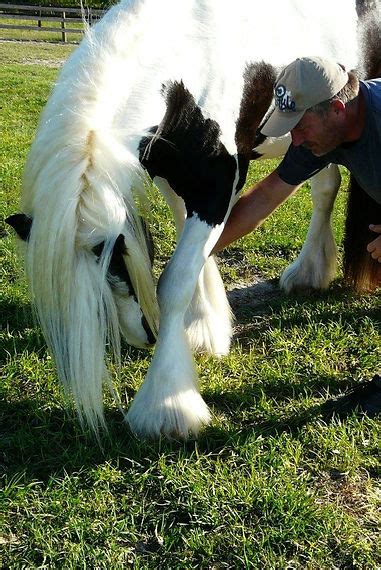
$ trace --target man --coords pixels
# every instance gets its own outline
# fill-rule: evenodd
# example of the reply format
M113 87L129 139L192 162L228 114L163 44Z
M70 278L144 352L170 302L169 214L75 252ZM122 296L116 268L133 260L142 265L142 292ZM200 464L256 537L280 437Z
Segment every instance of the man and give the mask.
M213 251L217 251L256 228L306 180L330 163L345 165L362 187L376 202L381 203L381 79L362 82L352 72L347 73L340 65L325 59L317 58L299 58L284 69L277 79L274 90L276 108L262 129L263 135L277 137L291 132L292 142L282 162L276 170L245 193L233 209L223 233ZM381 234L367 246L368 253L381 264ZM381 220L377 220L369 227L376 235L381 233Z
M274 90L275 98L275 109L262 129L265 136L278 137L291 132L292 143L278 168L248 191L234 207L223 233L214 250L215 252L256 228L306 180L330 163L345 165L368 195L381 205L381 79L361 81L351 72L347 73L339 64L317 57L298 59L287 66L277 79ZM376 375L371 382L363 383L351 393L334 402L332 411L349 412L357 406L372 417L381 411L381 377ZM378 236L368 244L367 249L372 258L381 263L381 219L368 227Z

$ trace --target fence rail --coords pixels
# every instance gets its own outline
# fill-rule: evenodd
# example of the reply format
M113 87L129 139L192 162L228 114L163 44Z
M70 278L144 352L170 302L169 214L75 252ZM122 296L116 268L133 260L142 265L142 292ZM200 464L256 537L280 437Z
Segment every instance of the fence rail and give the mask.
M87 22L90 26L95 22L105 13L101 10L91 9L87 9L82 12L81 9L74 8L22 5L6 4L0 3L0 29L24 29L34 31L55 32L61 34L61 38L63 42L67 43L67 34L75 33L79 34L83 33L83 26L78 28L70 27L70 24ZM36 22L36 25L24 23L15 24L3 23L2 20L16 20ZM62 25L59 27L55 27L43 25L43 22L56 22Z

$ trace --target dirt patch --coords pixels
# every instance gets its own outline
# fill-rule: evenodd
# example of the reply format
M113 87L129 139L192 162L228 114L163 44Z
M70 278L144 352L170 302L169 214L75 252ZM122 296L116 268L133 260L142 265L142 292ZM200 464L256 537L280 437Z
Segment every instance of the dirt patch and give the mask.
M271 304L277 301L281 294L277 279L269 280L264 280L259 277L252 280L251 284L233 284L227 287L227 296L234 315L234 336L240 338L242 342L244 337L259 326L263 326L263 320L268 315L270 319L270 308Z
M36 65L43 66L51 68L57 68L61 67L66 60L65 59L61 60L57 60L37 59L33 58L33 59L26 58L19 62L23 65Z
M324 503L333 503L338 505L355 518L378 528L380 520L381 490L378 482L372 481L366 473L358 474L356 478L348 478L346 474L333 469L329 472L322 473L317 480L317 484L321 498L319 502Z
M60 68L65 62L72 51L74 46L70 44L52 44L48 42L27 41L17 40L8 40L0 39L0 59L1 63L9 64L30 65L36 65L49 68Z
M267 280L263 280L259 278L255 278L254 282L250 284L235 284L228 288L227 297L228 295L229 302L234 312L239 312L243 307L246 309L261 309L265 310L268 306L269 301L279 297L280 293L279 287L277 279Z

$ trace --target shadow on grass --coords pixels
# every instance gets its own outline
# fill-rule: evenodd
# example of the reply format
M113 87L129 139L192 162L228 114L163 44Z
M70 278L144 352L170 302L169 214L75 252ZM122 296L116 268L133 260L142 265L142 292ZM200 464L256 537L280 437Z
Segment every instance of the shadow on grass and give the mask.
M12 301L5 299L0 300L0 315L2 324L7 323L8 328L10 329L19 331L26 327L34 325L34 319L32 309L30 304L19 301L19 302Z
M0 301L0 316L1 322L0 331L7 333L2 335L1 345L2 349L1 352L0 363L5 363L8 355L15 355L23 353L25 351L41 352L46 350L46 345L42 334L38 326L30 304L23 303Z
M272 380L267 379L265 384L261 383L247 385L244 389L231 391L220 394L204 390L203 394L208 403L212 405L218 410L222 411L230 415L228 411L233 410L234 415L238 409L253 407L259 401L264 398L273 400L279 406L292 400L298 402L301 397L322 397L326 392L334 396L347 389L352 388L355 383L353 379L342 380L332 376L320 376L309 377L304 380L297 382L293 379L292 383L289 379L282 380L277 377Z
M0 404L0 475L6 474L8 479L21 473L25 482L41 481L46 482L51 478L93 469L107 462L117 463L119 469L133 472L152 471L161 455L165 453L167 461L177 461L179 457L188 458L198 452L221 457L221 453L230 453L231 448L243 444L246 439L276 437L285 432L297 437L301 429L309 423L318 421L329 422L336 414L329 402L302 408L293 412L284 413L281 406L273 411L264 411L260 405L253 409L261 396L270 394L255 390L231 393L220 396L204 394L207 403L216 410L222 410L236 418L225 427L212 426L203 430L198 440L178 441L174 440L140 441L130 431L119 411L106 409L105 416L107 431L100 434L99 440L88 431L82 429L75 415L65 408L39 408L39 401L29 400ZM296 397L305 394L305 385L296 386L286 386L281 397L277 394L277 402L286 399L286 392ZM331 379L326 379L331 393L339 392L344 387ZM245 413L250 412L249 419L245 419Z
M147 469L164 453L175 461L179 454L186 457L194 454L196 450L211 454L217 454L248 437L259 436L267 437L276 436L283 432L293 433L297 438L299 430L309 423L317 421L330 421L326 404L314 405L307 408L302 398L312 394L321 397L325 393L335 395L352 387L355 381L349 379L345 381L329 376L314 376L298 382L292 381L268 380L267 384L254 384L246 386L244 390L220 394L206 390L203 395L208 404L232 419L226 429L212 426L203 431L198 441L177 442L173 441L141 442L131 434L120 412L109 408L105 411L108 433L101 435L99 441L88 432L82 430L75 416L65 409L45 401L23 399L16 402L0 402L0 472L10 477L23 472L26 481L47 481L50 477L78 472L84 469L95 468L106 461L118 462L120 469L138 470ZM348 299L348 291L336 286L327 293L311 296L301 295L286 297L279 292L276 281L271 281L236 290L229 295L239 323L250 323L255 317L257 309L275 323L280 320L277 312L284 304L296 308L305 303L311 308L308 323L314 322L319 323L330 317L329 309L317 310L323 300L344 304ZM6 316L9 329L20 332L20 339L11 339L12 352L28 349L39 350L43 345L43 339L35 331L29 337L22 334L33 321L31 309L26 305L1 303L0 313ZM341 313L343 318L354 324L366 316L379 326L380 312L377 308L357 308L348 303ZM297 315L291 318L282 319L282 328L303 325L307 317ZM141 358L141 352L130 348L128 352L131 357ZM263 398L276 404L267 408L260 405ZM259 338L264 329L259 323L254 334ZM287 402L293 400L295 404L293 410L287 412Z
M267 314L271 317L277 316L275 312L283 308L288 309L308 308L315 316L308 315L308 322L319 321L326 321L333 317L337 317L338 308L333 305L340 305L340 316L349 322L357 322L360 317L367 317L374 321L375 325L381 328L381 307L354 307L353 303L362 297L338 281L333 283L328 291L301 290L288 295L280 290L278 278L271 280L259 280L248 286L235 288L227 293L237 324L247 324L257 315ZM282 328L305 324L307 319L302 312L292 317L282 317ZM375 294L381 301L381 290Z
M6 474L8 479L19 473L23 473L24 481L46 481L52 476L59 476L78 472L84 469L93 468L107 461L117 460L121 469L147 466L150 462L156 460L160 453L163 444L168 451L189 445L176 442L141 442L130 432L120 412L106 409L106 418L107 432L101 433L98 439L86 429L82 429L77 419L69 410L60 408L40 409L37 401L25 400L14 403L0 403L0 425L2 425L0 436L0 475Z

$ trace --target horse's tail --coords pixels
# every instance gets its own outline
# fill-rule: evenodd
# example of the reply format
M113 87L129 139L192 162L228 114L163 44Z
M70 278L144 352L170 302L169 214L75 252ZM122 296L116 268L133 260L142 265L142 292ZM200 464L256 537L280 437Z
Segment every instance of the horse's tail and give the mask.
M381 12L381 3L377 0L357 0L357 10L359 18L358 25L359 64L360 74L366 79L370 79L380 77L381 73L381 28L380 24Z
M381 205L376 202L360 187L353 175L351 175L350 180L344 243L344 279L356 290L370 291L376 288L380 283L380 265L377 260L374 260L366 249L369 242L375 239L376 235L369 228L369 224L378 222L381 218Z
M138 301L152 331L156 332L158 312L145 231L134 200L132 189L144 191L144 174L135 155L125 146L126 132L121 134L113 124L112 106L102 89L113 89L98 78L86 77L85 65L96 69L100 62L91 62L87 56L66 67L45 110L25 168L22 208L33 220L26 252L26 266L32 296L46 341L54 356L60 378L65 386L72 392L80 418L96 430L99 424L104 424L102 398L103 381L110 384L106 362L106 345L110 345L118 361L120 352L120 322L112 288L107 276L110 259L116 239L122 233L128 253L123 256ZM101 244L101 253L95 255L93 248Z
M349 194L348 200L344 244L344 278L355 290L371 290L378 286L380 279L380 264L372 258L366 248L369 242L375 239L375 234L369 230L369 224L378 223L381 218L381 206L364 191L357 182L353 175L350 175ZM360 70L362 75L367 79L379 77L381 72L381 36L380 19L381 9L378 1L370 0L357 0L357 7L359 18L359 26Z

